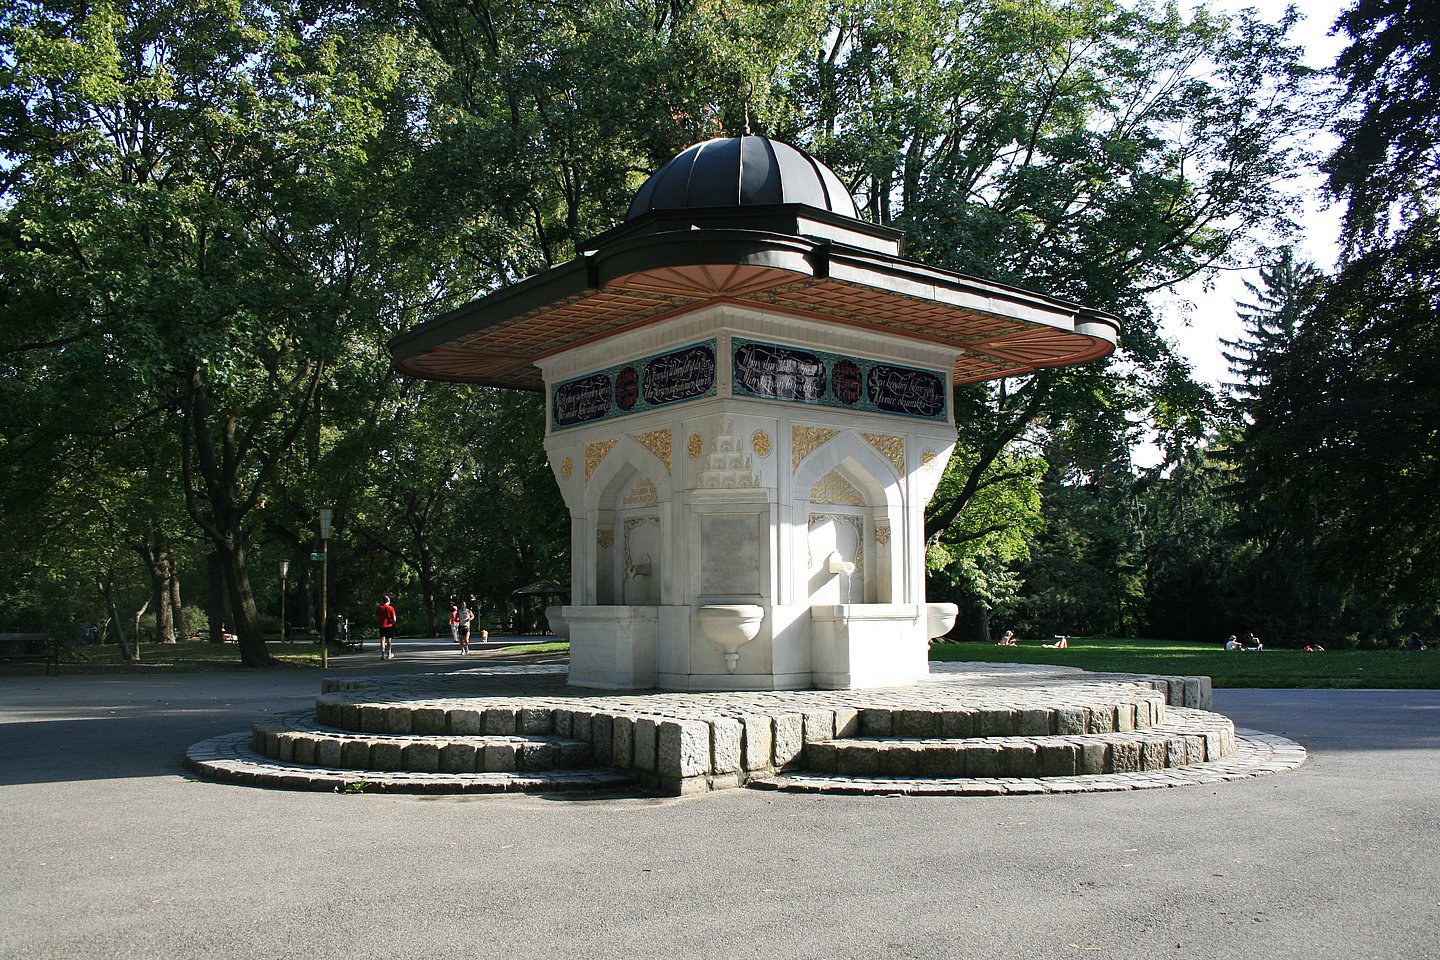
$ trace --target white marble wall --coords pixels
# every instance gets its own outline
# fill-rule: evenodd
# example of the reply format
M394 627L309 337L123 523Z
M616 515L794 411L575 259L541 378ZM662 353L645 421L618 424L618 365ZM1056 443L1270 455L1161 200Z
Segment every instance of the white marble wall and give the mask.
M585 373L714 338L719 362L716 395L547 432L546 450L572 519L572 607L597 608L571 617L572 683L611 686L617 673L602 666L598 654L627 663L651 657L656 686L678 689L778 689L896 682L887 661L907 664L898 674L913 675L916 650L924 650L924 510L954 446L954 423L731 395L730 339L744 337L930 369L948 376L955 350L748 309L714 307L549 358L541 364L548 384L562 382ZM758 637L743 646L732 674L718 647L701 636L693 612L705 604L756 604L767 614ZM817 673L812 607L884 605L894 616L864 620L863 654L853 666L835 664L847 637L828 613L823 627L825 667ZM636 653L621 650L636 618L655 625L653 644ZM855 570L832 576L824 562L832 548ZM640 680L647 671L627 666L621 674Z

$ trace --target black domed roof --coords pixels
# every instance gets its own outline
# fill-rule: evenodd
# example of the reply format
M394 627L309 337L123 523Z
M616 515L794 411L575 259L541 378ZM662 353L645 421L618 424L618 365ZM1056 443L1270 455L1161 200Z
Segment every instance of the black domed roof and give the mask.
M835 173L800 148L761 136L745 136L736 138L717 138L693 145L652 174L635 196L624 219L628 221L654 210L666 210L786 204L805 204L858 220L854 199Z

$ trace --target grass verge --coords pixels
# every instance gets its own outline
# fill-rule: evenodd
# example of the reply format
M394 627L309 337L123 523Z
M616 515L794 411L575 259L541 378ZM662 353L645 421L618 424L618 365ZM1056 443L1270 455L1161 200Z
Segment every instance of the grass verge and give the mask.
M972 643L942 643L931 646L931 660L1067 665L1093 671L1211 676L1216 687L1440 689L1440 649L1414 653L1396 650L1308 652L1273 648L1257 653L1225 652L1217 647L1135 638L1072 638L1068 650L1046 649L1035 643L1012 648ZM117 645L85 646L61 656L60 675L212 672L242 669L236 645L192 640L171 644L142 644L139 663L125 663ZM569 650L568 642L514 645L485 655L503 660L562 663ZM288 667L319 667L320 649L314 642L271 643L269 652ZM43 664L0 664L0 677L43 674ZM331 647L329 657L335 659L356 655L347 649Z
M1227 652L1216 646L1133 638L1071 638L1069 649L1045 649L1038 642L1012 647L973 643L939 643L931 646L930 660L1067 665L1093 671L1110 672L1210 676L1217 687L1440 689L1440 651L1431 650L1415 653L1400 650L1307 652L1287 649L1268 649L1258 652Z
M238 646L234 643L214 644L204 640L184 640L173 644L141 643L139 662L125 662L118 644L73 647L62 652L57 673L63 675L213 672L241 669ZM271 642L267 645L271 655L289 667L319 667L321 660L320 646L312 642L299 641L290 643ZM44 673L44 664L0 663L0 676L36 675ZM352 650L331 646L329 656L332 660L352 655Z

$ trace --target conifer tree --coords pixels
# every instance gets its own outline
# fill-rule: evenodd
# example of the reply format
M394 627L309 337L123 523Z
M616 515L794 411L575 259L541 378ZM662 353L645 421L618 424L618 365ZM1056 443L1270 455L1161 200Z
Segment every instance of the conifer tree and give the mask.
M1258 283L1244 281L1251 300L1237 303L1237 315L1244 325L1243 335L1234 340L1221 339L1224 356L1235 379L1224 384L1233 402L1241 408L1241 412L1263 394L1271 382L1277 358L1287 350L1306 311L1313 305L1322 275L1318 268L1307 261L1295 259L1293 249L1285 248L1273 263L1260 268Z

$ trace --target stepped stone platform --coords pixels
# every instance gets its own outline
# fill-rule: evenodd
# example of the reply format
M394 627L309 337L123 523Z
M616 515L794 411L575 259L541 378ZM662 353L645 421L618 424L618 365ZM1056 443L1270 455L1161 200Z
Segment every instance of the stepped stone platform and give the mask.
M1236 731L1228 719L1210 712L1209 678L1091 674L1069 668L984 664L932 664L932 674L914 686L842 691L685 693L600 691L566 687L564 666L489 666L439 675L325 680L314 711L255 724L252 730L197 743L187 753L187 765L202 776L225 781L296 789L436 793L643 790L675 795L738 787L846 793L973 794L1132 789L1224 780L1291 769L1304 761L1304 749L1282 738Z

